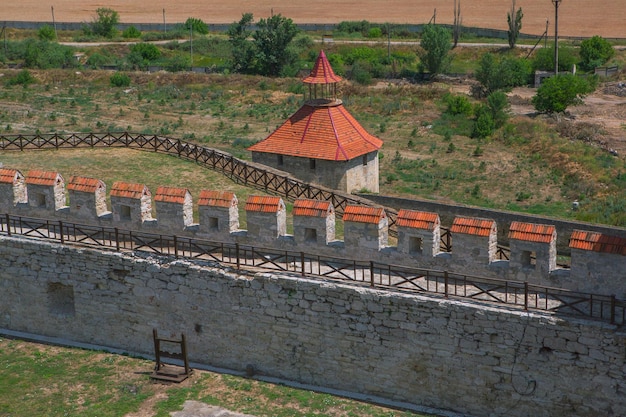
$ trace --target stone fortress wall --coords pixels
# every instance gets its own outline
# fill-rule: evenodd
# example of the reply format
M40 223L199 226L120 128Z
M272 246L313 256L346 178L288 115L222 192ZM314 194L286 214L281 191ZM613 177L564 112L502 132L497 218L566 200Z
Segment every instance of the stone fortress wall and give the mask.
M416 406L451 411L463 416L552 417L626 416L626 333L622 327L563 316L510 309L431 296L373 289L356 285L286 275L258 274L239 275L228 269L205 262L87 249L27 238L2 236L0 240L0 335L4 329L61 338L67 341L89 343L147 355L153 354L152 329L157 328L161 336L176 338L184 332L190 361L239 372L252 369L256 375L360 394L361 398L382 398Z
M231 192L202 190L197 203L198 223L194 223L194 202L189 190L172 187L159 187L154 195L142 184L116 182L110 192L110 211L108 207L106 186L101 180L84 177L72 177L67 184L61 174L54 172L31 171L24 175L16 169L0 168L0 213L4 213L153 232L297 251L351 259L373 260L386 263L497 278L571 290L626 298L626 239L595 232L575 230L570 237L571 268L557 267L556 232L552 225L521 222L512 222L509 229L510 260L497 260L497 226L494 220L457 215L452 225L452 252L440 252L440 220L438 214L411 210L400 210L397 220L398 237L396 246L389 245L387 216L382 208L351 206L345 208L343 217L344 241L335 239L335 211L330 203L296 199L293 212L293 234L287 234L285 204L280 197L251 196L245 204L247 230L239 230L238 198ZM153 203L157 218L152 218Z

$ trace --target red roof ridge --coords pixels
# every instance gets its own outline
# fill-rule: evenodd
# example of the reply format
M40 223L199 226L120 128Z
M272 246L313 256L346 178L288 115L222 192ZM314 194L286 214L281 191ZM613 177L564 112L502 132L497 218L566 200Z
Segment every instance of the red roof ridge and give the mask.
M10 183L10 184L14 183L15 179L18 178L22 177L23 179L23 176L20 171L16 169L4 168L0 168L0 183Z
M296 199L294 202L292 213L293 216L320 217L326 217L335 211L332 205L329 201L309 199Z
M285 209L284 203L281 197L275 196L268 196L250 195L247 200L245 206L245 210L248 212L276 213L281 210Z
M309 75L303 79L303 82L309 84L325 84L336 83L342 81L341 77L336 75L325 54L323 50L321 50Z
M236 195L232 192L228 191L208 190L201 190L199 197L198 204L199 206L203 206L222 207L228 208L232 206L236 206L238 202Z
M332 108L328 107L328 112L329 118L333 131L335 139L337 143L337 149L335 155L335 161L339 160L338 155L340 150L346 160L350 159L347 154L343 148L338 132L335 125L334 119L332 115L331 109Z
M59 182L64 182L63 177L58 172L50 171L36 170L32 170L27 173L26 180L25 179L26 184L39 185L51 186L55 185Z
M574 230L570 238L569 247L573 249L577 249L604 253L617 254L626 256L626 238L615 236L606 235L599 232L595 232L578 230Z
M435 226L440 224L440 219L437 213L428 212L405 209L401 209L397 214L396 223L397 227L405 227L428 230L430 231L434 230Z
M510 226L508 235L509 239L512 239L531 242L548 243L555 241L556 237L556 229L554 225L537 224L525 222L513 221Z
M383 207L373 207L361 205L347 205L344 210L343 217L343 222L352 222L365 223L378 224L381 220L386 218L386 214Z
M183 204L189 192L187 188L172 187L164 186L159 186L156 193L155 197L155 201L173 203Z
M149 189L143 184L133 183L129 183L121 181L118 181L113 184L111 191L110 196L137 199L141 199L144 195L151 196Z
M72 176L67 186L67 190L73 191L93 193L100 188L104 188L105 186L104 182L98 179L88 177L76 176Z
M491 219L476 218L472 217L456 216L451 227L449 232L454 233L465 234L477 236L486 237L490 235L492 230L495 230L496 225L495 221Z

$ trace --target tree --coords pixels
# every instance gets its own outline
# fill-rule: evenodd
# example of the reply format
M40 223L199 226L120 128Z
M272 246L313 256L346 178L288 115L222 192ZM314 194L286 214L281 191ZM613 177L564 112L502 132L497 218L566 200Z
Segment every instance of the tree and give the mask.
M474 138L485 138L491 135L496 130L496 125L491 112L487 105L480 104L475 111L475 116L476 116L473 128L471 135Z
M596 35L591 38L583 40L580 47L580 56L582 60L582 65L584 69L589 70L594 69L595 67L603 65L613 57L615 53L613 46L605 39Z
M195 33L205 35L209 33L207 24L198 18L194 18L190 17L186 21L184 25L185 29L189 32L191 29Z
M594 89L593 84L582 78L571 74L565 74L545 79L538 89L536 95L532 98L532 102L536 110L540 112L551 113L557 113L564 112L569 106L581 104L584 97Z
M54 28L49 25L45 24L47 25L44 25L38 30L37 35L40 40L48 41L52 41L56 39L56 33L54 29Z
M109 38L114 38L116 31L116 27L119 22L119 14L115 10L108 8L98 8L96 11L96 16L95 20L91 23L91 30L93 34L104 37Z
M509 117L509 113L510 107L507 97L505 93L501 91L497 91L490 94L487 98L487 106L491 113L492 118L496 129L501 127L505 124Z
M533 70L549 71L554 72L554 46L549 46L546 48L540 48L536 50L532 64ZM577 59L572 48L567 46L563 46L559 45L558 51L559 55L559 71L570 71L572 67L577 61Z
M245 13L239 21L232 24L227 31L231 45L232 57L231 67L234 72L245 73L252 73L255 66L255 55L254 44L248 40L253 32L249 29L253 21L253 13Z
M481 97L488 96L496 91L509 91L511 88L527 84L531 71L529 66L525 60L512 57L503 57L498 59L495 54L487 53L482 56L475 74L476 80L480 82L480 87L474 90L475 95Z
M420 64L422 71L427 70L430 74L430 78L434 77L443 72L448 68L451 60L449 53L451 49L451 36L450 31L443 27L432 24L424 26L422 37L418 54L421 60Z
M257 54L257 70L259 74L270 76L279 76L285 66L289 65L296 57L292 50L287 48L298 32L298 29L291 19L282 16L278 14L266 19L261 19L257 25L257 31L252 35L255 43Z
M508 33L508 42L511 49L513 49L515 46L521 30L522 26L523 13L521 7L515 12L516 0L512 0L511 11L507 13Z

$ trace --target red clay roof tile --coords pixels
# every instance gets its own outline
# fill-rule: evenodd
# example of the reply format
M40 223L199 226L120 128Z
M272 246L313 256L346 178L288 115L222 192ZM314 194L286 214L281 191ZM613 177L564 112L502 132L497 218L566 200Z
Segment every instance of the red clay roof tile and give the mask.
M493 229L495 232L496 225L495 221L490 219L486 219L466 217L459 216L454 219L450 232L485 237L489 236Z
M66 188L71 191L85 192L88 193L95 193L99 189L105 189L105 184L100 180L92 178L77 176L72 176Z
M143 184L129 183L118 181L113 184L111 191L110 196L137 199L141 199L145 195L149 196L151 195L147 187Z
M162 186L158 186L156 194L154 200L159 202L163 202L180 204L184 204L187 197L190 196L188 189L184 188L170 187Z
M14 169L4 168L0 168L0 183L7 183L12 184L16 181L15 180L21 177L23 178L21 173L18 170Z
M265 139L247 148L253 152L261 152L307 158L338 161L347 161L379 149L383 144L382 140L368 133L350 114L343 106L339 100L328 105L320 106L305 104L293 115L275 131Z
M280 210L284 209L284 203L280 197L270 196L258 196L252 195L248 197L246 202L245 209L248 212L276 213Z
M510 227L508 237L512 239L531 242L544 243L550 243L556 240L556 228L552 225L548 225L529 223L513 221Z
M205 190L201 190L199 197L198 204L200 206L207 206L228 208L232 206L237 206L238 202L237 198L233 192L225 191Z
M408 227L433 231L436 226L440 225L439 215L435 213L402 209L398 213L396 220L396 225L399 227Z
M606 235L596 232L583 231L579 230L574 230L571 236L569 244L570 248L604 253L617 254L626 256L626 238Z
M292 214L294 216L321 217L326 217L334 211L333 207L328 201L324 201L308 199L297 199L294 203Z
M379 224L382 219L386 218L386 214L383 208L377 207L372 207L357 205L347 205L344 210L343 217L343 222L355 222L362 223Z
M32 170L27 173L26 179L27 184L35 185L54 186L60 182L64 182L63 178L59 173L50 171Z
M303 79L303 82L309 84L327 84L340 82L342 79L341 77L336 75L333 70L324 52L321 50L311 72L307 77Z

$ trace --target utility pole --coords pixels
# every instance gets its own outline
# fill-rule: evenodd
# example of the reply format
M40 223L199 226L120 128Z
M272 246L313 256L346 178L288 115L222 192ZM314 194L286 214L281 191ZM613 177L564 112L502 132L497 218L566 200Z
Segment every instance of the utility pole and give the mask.
M192 25L190 21L190 55L191 65L191 69L193 69L193 23Z
M55 37L58 41L58 37L56 23L54 13L54 8L52 5L51 8L52 20L55 33Z
M558 74L558 9L560 4L562 0L552 0L553 5L554 3L555 9L555 37L554 44L555 42L554 50L555 48L554 55L554 60L555 68L554 72L556 77Z
M162 11L163 15L163 30L165 34L166 31L166 22L165 11L164 7Z

